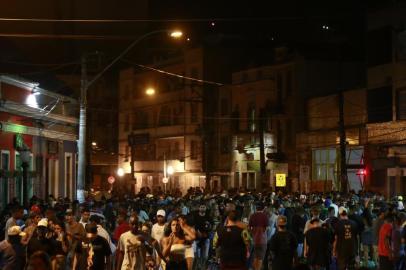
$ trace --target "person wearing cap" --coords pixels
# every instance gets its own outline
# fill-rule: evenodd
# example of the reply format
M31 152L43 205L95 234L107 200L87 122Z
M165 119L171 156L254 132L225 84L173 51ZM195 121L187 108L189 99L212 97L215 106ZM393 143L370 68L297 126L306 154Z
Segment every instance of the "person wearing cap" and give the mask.
M50 257L54 256L57 249L57 244L54 239L50 239L46 237L46 235L48 231L48 222L46 218L42 218L37 224L36 233L29 241L27 245L27 257L29 258L34 252L39 251L43 251L49 255Z
M98 234L98 228L97 223L91 222L85 226L86 232L86 237L76 246L75 251L74 265L73 269L82 270L105 270L110 269L110 259L111 251L110 246L106 239Z
M24 246L21 244L21 240L26 234L20 230L22 229L18 226L13 226L8 229L7 233L9 238L0 242L0 269L5 270L20 270L24 269L26 259Z
M41 219L41 217L40 213L35 212L31 212L30 214L30 218L31 222L28 226L24 228L24 233L27 234L23 237L22 242L25 245L27 245L31 237L33 236L38 223Z
M337 263L338 269L352 269L355 267L356 257L358 254L358 234L357 227L356 223L348 218L348 211L345 207L341 206L339 208L339 219L340 219L337 223L335 234L335 238L333 246L333 257L337 258Z
M164 237L165 225L165 218L166 214L165 210L161 209L159 209L156 214L156 218L157 222L152 226L151 233L151 237L157 241L159 243L161 243L161 239ZM156 264L159 265L161 264L161 260L158 256L156 259Z
M293 268L294 261L297 256L296 254L297 248L297 241L293 233L287 230L287 219L284 215L279 215L277 221L277 231L272 237L270 241L270 249L272 256L272 270L289 270Z
M159 209L156 214L156 217L157 221L152 227L151 235L152 237L153 238L159 242L160 242L164 235L165 222L165 218L166 214L165 210L161 209Z

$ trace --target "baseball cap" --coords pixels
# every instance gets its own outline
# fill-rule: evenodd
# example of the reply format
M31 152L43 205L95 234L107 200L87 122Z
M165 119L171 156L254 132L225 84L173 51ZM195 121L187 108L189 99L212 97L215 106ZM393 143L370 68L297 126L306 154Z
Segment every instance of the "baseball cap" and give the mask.
M38 223L37 225L38 227L41 226L48 227L48 220L46 218L42 218Z
M16 235L22 236L22 237L26 235L26 233L22 232L20 227L18 226L13 226L9 228L7 232L8 236L18 236Z
M338 211L339 215L345 215L349 212L348 211L344 206L340 206Z
M166 212L162 209L160 209L158 210L156 215L158 216L162 216L165 217L166 216Z

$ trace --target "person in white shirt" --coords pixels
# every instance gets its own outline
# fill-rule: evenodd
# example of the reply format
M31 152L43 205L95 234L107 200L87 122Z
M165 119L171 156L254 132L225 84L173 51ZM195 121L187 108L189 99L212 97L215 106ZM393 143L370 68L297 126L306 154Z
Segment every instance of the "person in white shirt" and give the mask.
M166 214L165 210L161 209L159 210L158 210L156 215L157 219L157 223L155 223L152 227L151 233L151 237L156 240L160 245L161 241L161 240L164 236L165 224L165 220ZM156 257L156 264L159 265L161 264L161 260L157 255Z
M81 223L84 228L86 227L86 226L89 222L90 214L90 210L87 208L83 208L81 212L81 219L79 221L80 225Z
M156 223L152 226L151 237L158 241L158 244L164 235L165 223L165 219L166 213L163 209L159 209L161 210L158 210L156 215L157 219L157 223Z
M126 232L121 235L118 243L118 247L116 253L116 263L115 270L125 270L129 269L136 270L145 270L146 252L146 244L148 244L154 248L162 259L165 260L160 249L157 241L150 236L139 231L138 222L138 215L132 215L130 221L131 231Z

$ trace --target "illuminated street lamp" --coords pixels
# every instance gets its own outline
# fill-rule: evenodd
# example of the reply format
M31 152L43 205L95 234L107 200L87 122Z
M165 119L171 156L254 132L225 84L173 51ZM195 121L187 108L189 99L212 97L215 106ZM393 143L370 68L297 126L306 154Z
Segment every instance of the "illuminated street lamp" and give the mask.
M168 166L167 170L167 174L170 176L174 173L174 168L172 166Z
M116 172L119 177L123 177L125 172L124 173L124 169L122 168L118 168L117 171L118 172Z
M147 94L145 95L151 96L155 94L155 89L151 87L150 87L148 88L147 88L145 92Z
M174 30L176 31L172 31L170 34L171 37L174 38L179 38L183 36L183 32L178 30Z

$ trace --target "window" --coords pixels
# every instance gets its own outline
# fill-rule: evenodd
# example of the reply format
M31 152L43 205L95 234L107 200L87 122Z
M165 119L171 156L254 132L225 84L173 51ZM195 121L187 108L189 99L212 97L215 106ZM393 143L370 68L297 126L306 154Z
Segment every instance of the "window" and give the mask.
M184 112L184 108L183 104L179 104L179 105L173 108L173 121L174 125L179 125L184 124L184 119L185 117Z
M132 129L144 129L149 127L149 116L147 112L140 110L135 110L133 114Z
M129 114L125 114L124 119L124 131L129 131L130 127L130 116Z
M331 148L327 149L319 149L313 150L313 179L316 180L330 180L334 181L336 178L336 150L335 148Z
M4 209L8 202L9 196L9 189L8 180L7 178L4 178L0 179L0 195L1 193L0 206L3 210ZM0 169L5 171L9 171L10 169L10 152L7 150L1 150L0 163Z
M232 114L232 128L233 132L238 132L240 129L240 124L239 119L240 115L239 108L237 105L234 109L233 113Z
M171 110L169 106L162 106L159 117L159 126L167 126L171 124Z
M193 140L192 139L190 143L191 147L190 154L190 159L192 160L196 160L197 158L197 148L198 144L197 141Z
M398 89L397 90L397 120L406 120L406 87Z
M391 85L386 87L377 88L373 89L369 89L367 93L367 97L368 119L368 123L375 123L391 121L392 119L392 89Z
M283 90L283 79L281 71L280 73L279 71L276 75L276 89L278 98L278 102L280 103L282 102L283 92L282 94Z
M230 141L229 136L223 136L221 139L221 143L220 147L221 151L222 154L226 154L230 153L231 149Z
M199 107L198 107L199 105L194 103L190 103L191 109L191 123L195 123L198 122L198 111Z
M391 27L386 27L378 29L372 31L368 31L367 36L367 62L368 66L372 66L381 65L386 63L390 63L392 60L392 31Z
M197 67L192 67L194 68L191 68L190 72L190 76L193 78L198 79L199 77L199 71Z
M256 121L255 117L256 113L255 103L254 102L250 102L248 111L247 112L248 124L248 130L253 133L256 131Z
M125 85L124 88L123 92L123 96L122 96L124 100L128 100L129 98L130 90L128 85Z
M258 70L257 73L257 80L262 80L263 78L263 74L262 70Z
M286 93L288 96L292 94L293 89L292 88L293 83L292 79L293 81L292 71L290 70L288 70L286 74Z
M229 107L228 109L229 103L227 98L222 98L221 101L221 116L224 116L228 114L228 113Z

